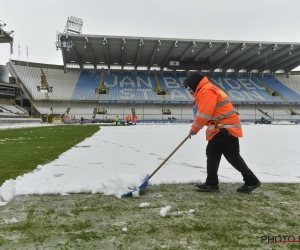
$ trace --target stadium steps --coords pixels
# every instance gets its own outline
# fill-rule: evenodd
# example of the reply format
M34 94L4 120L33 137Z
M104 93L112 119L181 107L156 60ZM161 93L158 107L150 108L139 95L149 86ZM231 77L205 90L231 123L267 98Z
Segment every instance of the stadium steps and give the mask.
M98 90L105 89L104 82L104 72L102 72L100 77L98 89L96 89L97 93L97 100L100 100L101 96L100 91Z
M295 111L292 109L287 109L286 112L287 113L290 115L300 115L300 113Z
M265 87L267 92L270 96L274 96L275 91L264 83L264 82L255 76L253 76L257 81ZM288 102L288 100L284 98L282 94L276 91L276 96L277 96L285 102Z
M261 109L256 109L259 111L263 114L271 119L274 119L266 112L265 112Z
M3 106L0 106L1 109L6 111L6 113L14 113L12 111Z
M132 117L135 117L136 115L135 108L131 108Z
M155 94L157 95L161 95L161 98L164 102L166 99L164 95L168 95L169 94L168 90L162 88L160 82L156 73L157 72L154 72L155 84Z

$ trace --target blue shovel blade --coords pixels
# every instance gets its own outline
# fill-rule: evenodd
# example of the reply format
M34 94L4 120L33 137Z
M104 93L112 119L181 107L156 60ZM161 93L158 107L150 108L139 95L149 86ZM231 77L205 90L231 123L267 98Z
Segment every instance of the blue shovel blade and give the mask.
M138 190L140 192L144 190L148 185L149 181L149 176L147 173L147 175L143 180L141 185L137 188L133 190L131 190L128 192L122 195L121 197L127 197L132 196L133 192L136 192Z

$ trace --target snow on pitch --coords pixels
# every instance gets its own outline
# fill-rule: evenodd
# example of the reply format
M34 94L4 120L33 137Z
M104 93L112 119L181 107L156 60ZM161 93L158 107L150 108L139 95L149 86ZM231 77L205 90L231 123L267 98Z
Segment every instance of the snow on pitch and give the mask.
M4 205L12 200L15 195L44 194L55 194L66 195L70 193L101 193L105 195L112 195L119 197L131 189L127 187L134 188L138 187L145 176L152 173L156 168L177 146L187 136L191 124L151 124L134 126L102 127L98 132L62 154L54 161L42 166L38 166L33 172L18 177L14 180L8 180L0 187L0 205ZM300 125L287 126L279 125L252 125L243 125L244 137L240 139L241 154L249 166L262 182L300 182L300 163L299 159L300 151L299 143L300 135ZM200 131L199 134L186 141L181 147L150 180L149 185L185 183L197 183L205 181L206 175L206 163L205 148L207 144L204 131ZM242 182L242 176L222 157L219 173L220 182Z

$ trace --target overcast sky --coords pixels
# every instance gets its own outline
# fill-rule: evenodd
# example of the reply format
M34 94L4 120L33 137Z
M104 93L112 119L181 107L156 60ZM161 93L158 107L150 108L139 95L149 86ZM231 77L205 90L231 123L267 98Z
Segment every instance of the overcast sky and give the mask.
M0 19L7 24L4 30L8 31L15 30L14 45L14 53L10 55L10 44L0 44L0 65L6 64L10 58L27 61L26 49L28 45L28 61L62 65L62 59L61 50L57 51L55 45L57 30L63 32L68 16L80 17L83 21L82 34L144 37L201 39L250 41L283 42L300 43L300 37L299 27L300 21L300 0L294 0L87 0L83 1L75 0L23 0L0 0ZM18 43L20 47L20 58L18 51Z

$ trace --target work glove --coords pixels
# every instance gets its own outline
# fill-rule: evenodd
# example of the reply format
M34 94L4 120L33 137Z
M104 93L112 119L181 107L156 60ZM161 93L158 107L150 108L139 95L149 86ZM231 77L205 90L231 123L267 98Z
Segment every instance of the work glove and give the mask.
M189 133L191 139L191 136L198 134L191 129Z

